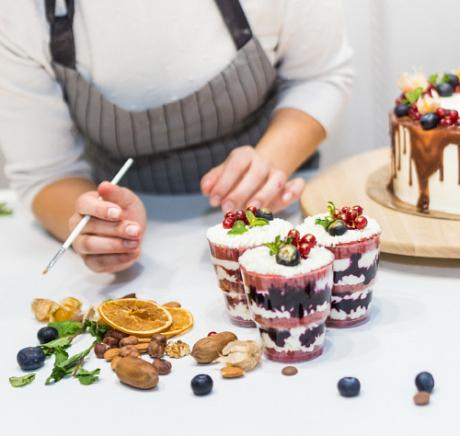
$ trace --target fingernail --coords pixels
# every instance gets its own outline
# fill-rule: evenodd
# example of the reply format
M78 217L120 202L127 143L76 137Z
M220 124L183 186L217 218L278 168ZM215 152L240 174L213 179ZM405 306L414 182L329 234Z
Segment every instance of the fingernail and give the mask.
M287 193L283 194L282 199L285 202L287 202L291 200L292 198L292 193L290 192L285 192Z
M213 196L212 198L211 196L210 202L211 206L216 207L220 205L221 200L220 196Z
M257 200L253 200L248 203L248 207L256 207L254 208L259 209L261 206L261 202Z
M124 247L127 248L136 248L138 245L139 244L138 241L124 240L123 243Z
M108 212L108 217L112 219L116 219L120 217L121 213L121 210L117 208L109 208L107 214Z
M233 211L234 207L235 207L232 201L227 201L223 203L222 208L224 213L231 211Z
M139 226L137 225L131 224L126 227L126 234L130 236L137 236L140 230Z

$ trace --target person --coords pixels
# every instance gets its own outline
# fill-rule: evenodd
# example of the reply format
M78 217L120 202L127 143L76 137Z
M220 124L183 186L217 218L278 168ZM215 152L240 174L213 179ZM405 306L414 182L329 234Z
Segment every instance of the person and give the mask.
M137 0L1 0L0 12L0 141L6 160L5 171L12 187L49 232L60 240L65 239L83 215L88 214L93 218L72 246L90 269L99 272L116 272L130 267L139 257L146 221L145 208L135 192L174 193L200 192L209 198L210 205L227 211L249 205L280 210L298 199L305 185L301 178L288 179L296 169L316 152L346 101L352 83L351 52L344 33L342 0L179 0L159 1ZM128 156L134 158L135 163L124 179L125 187L117 187L107 183Z

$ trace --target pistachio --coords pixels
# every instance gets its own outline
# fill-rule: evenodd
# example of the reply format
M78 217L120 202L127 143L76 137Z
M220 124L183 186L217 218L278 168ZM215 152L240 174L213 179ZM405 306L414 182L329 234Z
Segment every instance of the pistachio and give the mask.
M231 332L224 332L216 334L201 339L194 344L192 351L192 355L198 363L210 363L216 360L219 356L226 345L231 342L237 340L237 336Z
M115 372L121 382L130 386L140 389L153 389L158 383L158 374L155 368L149 363L142 359L130 356L120 358L115 367Z

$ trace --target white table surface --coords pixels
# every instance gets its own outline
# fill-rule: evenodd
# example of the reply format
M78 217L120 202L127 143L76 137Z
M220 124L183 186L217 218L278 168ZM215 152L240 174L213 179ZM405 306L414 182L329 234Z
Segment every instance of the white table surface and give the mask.
M223 380L219 373L220 365L197 366L191 357L173 361L173 373L162 378L154 391L138 391L121 385L107 363L92 356L85 367L102 369L100 381L96 385L82 386L74 379L64 380L53 386L43 386L52 362L47 362L32 385L15 389L9 386L8 376L22 374L16 363L16 353L21 348L36 344L36 332L40 326L31 315L30 302L35 297L58 299L71 295L79 298L87 305L135 291L140 296L162 301L178 300L195 315L195 328L182 338L190 344L210 331L232 330L243 339L258 339L257 330L232 327L226 316L224 306L208 256L205 229L220 219L219 212L210 212L202 197L146 198L151 218L140 264L130 271L116 276L95 274L86 269L75 253L68 252L47 277L41 275L42 270L59 245L21 212L11 193L0 190L0 200L8 200L15 210L13 217L0 217L1 327L3 342L0 363L0 435L131 435L139 433L159 436L184 435L361 435L410 436L455 434L447 430L459 427L457 414L460 409L460 263L385 257L381 263L371 320L363 326L347 330L329 330L324 355L316 360L298 365L299 375L290 378L281 375L282 364L264 360L260 368L237 380ZM420 370L430 370L435 377L436 387L429 407L413 406L414 378ZM344 399L338 395L336 385L339 378L346 375L358 376L362 385L362 394L356 399ZM190 379L197 373L209 373L214 379L214 392L206 397L195 397L190 390ZM77 351L90 341L82 338L72 349ZM290 215L294 222L300 222L300 212L294 211Z

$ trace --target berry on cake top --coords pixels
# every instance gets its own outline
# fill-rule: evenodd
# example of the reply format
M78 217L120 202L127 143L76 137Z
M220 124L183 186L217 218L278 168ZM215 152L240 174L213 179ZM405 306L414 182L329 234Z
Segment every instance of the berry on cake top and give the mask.
M456 73L433 74L427 78L422 72L412 74L404 73L399 80L399 85L402 92L395 102L394 115L399 118L407 117L414 121L419 123L424 130L429 130L439 127L459 127L460 123L458 109L460 102L460 85L459 83L460 71Z
M364 215L363 207L359 205L337 208L333 202L329 201L327 204L327 213L317 215L308 217L303 221L305 222L296 228L301 232L308 232L312 234L320 245L331 246L341 243L353 242L368 238L381 232L380 227L376 221Z
M222 222L208 229L207 234L207 238L211 243L232 248L250 247L254 247L273 240L278 234L285 238L289 231L293 226L287 221L278 218L274 218L272 212L264 208L249 207L245 210L239 210L226 213Z

